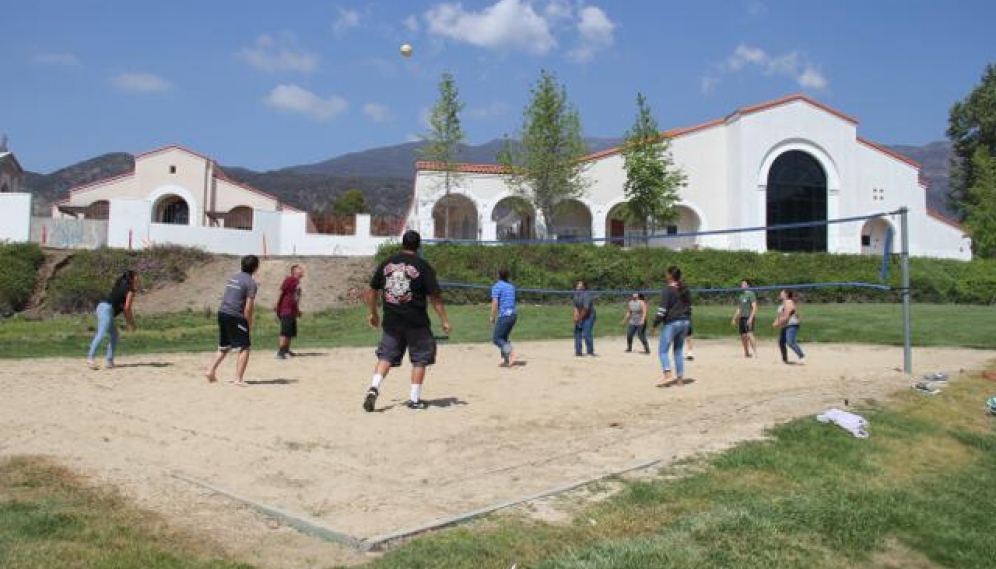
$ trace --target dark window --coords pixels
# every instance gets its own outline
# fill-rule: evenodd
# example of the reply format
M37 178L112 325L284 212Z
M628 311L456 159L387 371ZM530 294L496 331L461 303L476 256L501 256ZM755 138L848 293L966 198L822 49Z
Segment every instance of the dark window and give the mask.
M185 225L189 225L189 208L187 204L183 199L176 196L171 196L164 199L157 208L157 216L156 221L160 223L170 224Z
M861 238L861 244L863 247L867 247L871 246L871 235L862 235Z
M827 186L826 175L821 166L813 157L803 151L789 151L778 157L772 165L767 182L767 222L768 226L819 221L827 221ZM802 227L767 231L767 249L774 251L790 251L823 252L827 251L827 228L824 223L810 227Z
M177 169L175 165L171 165L169 168L170 172L170 174L175 174Z
M678 226L676 225L668 225L666 228L666 234L669 235L674 235L678 233Z

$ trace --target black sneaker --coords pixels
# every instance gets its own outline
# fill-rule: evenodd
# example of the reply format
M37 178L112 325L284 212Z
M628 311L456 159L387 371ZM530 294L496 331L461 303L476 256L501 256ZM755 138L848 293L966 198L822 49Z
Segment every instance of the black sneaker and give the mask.
M370 387L367 392L363 404L363 409L368 412L373 412L377 398L379 394L378 389L374 387Z
M280 360L284 360L288 359L288 357L286 353L278 351L275 356L276 359Z
M406 405L409 409L416 410L426 410L429 406L427 402L423 400L413 401L409 400Z

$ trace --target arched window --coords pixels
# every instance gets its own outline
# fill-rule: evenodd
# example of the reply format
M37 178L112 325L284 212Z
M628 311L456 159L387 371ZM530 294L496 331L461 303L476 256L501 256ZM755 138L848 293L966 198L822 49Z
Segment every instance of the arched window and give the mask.
M802 151L792 150L782 154L772 164L767 181L767 226L827 220L827 176L819 162L809 154ZM771 251L827 252L827 228L825 224L815 226L767 231L767 249Z
M154 221L158 223L181 225L189 225L189 207L186 201L181 197L174 195L169 195L160 200L154 210Z
M552 228L547 228L560 240L590 239L592 235L592 214L584 203L574 199L567 199L558 203L554 208Z
M234 229L251 230L253 227L253 210L246 206L238 206L229 211L225 219L225 227Z
M511 196L503 199L495 205L492 214L492 221L496 223L497 239L504 241L509 241L535 238L535 210L527 200L517 196Z
M90 204L85 215L86 219L99 220L107 220L109 217L109 202L106 200L98 200Z
M478 215L476 207L472 200L460 194L451 194L447 197L443 197L433 206L434 229L434 238L439 239L478 239Z

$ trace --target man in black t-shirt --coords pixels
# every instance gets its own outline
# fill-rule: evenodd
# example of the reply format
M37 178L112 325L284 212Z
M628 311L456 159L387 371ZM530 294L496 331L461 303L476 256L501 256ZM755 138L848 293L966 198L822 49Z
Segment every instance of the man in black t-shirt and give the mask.
M417 231L409 230L402 237L402 252L391 256L377 266L372 277L366 299L370 311L368 323L375 328L382 324L378 311L378 296L382 297L383 313L382 336L376 352L378 361L362 407L369 412L373 411L383 381L391 367L398 367L407 349L412 366L410 399L406 405L411 409L426 409L428 404L420 398L427 366L435 363L436 341L431 329L427 308L430 301L441 320L443 332L449 333L451 329L434 269L417 255L421 239Z

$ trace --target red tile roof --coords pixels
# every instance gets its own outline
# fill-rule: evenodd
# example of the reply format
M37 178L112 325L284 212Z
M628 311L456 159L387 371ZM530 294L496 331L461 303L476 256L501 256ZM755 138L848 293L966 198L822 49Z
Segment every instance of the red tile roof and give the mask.
M723 118L711 120L697 125L672 129L661 133L663 137L674 139L710 128L723 125L739 117L757 113L794 102L801 101L835 116L854 125L859 124L857 119L821 103L804 94L795 94L759 104L740 108ZM456 171L470 173L499 174L505 173L504 167L494 164L476 164L465 163L456 165ZM858 141L866 145L919 169L920 164L885 147L858 136ZM622 145L586 155L579 160L583 162L594 161L623 152ZM441 164L432 162L418 161L416 165L416 171L425 170L442 170Z
M943 223L961 231L968 233L968 229L964 226L944 216L938 212L927 207L927 215Z

